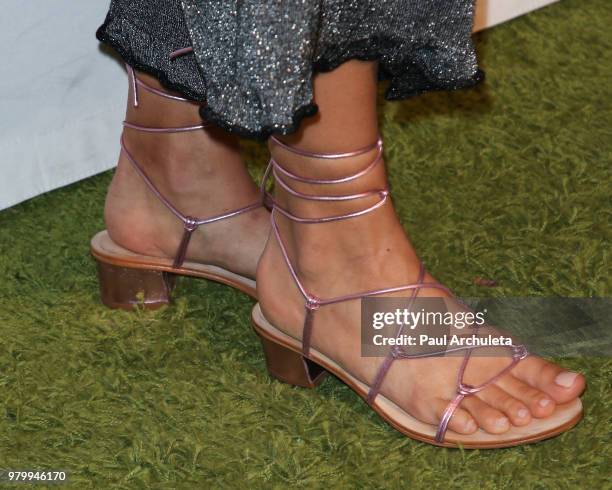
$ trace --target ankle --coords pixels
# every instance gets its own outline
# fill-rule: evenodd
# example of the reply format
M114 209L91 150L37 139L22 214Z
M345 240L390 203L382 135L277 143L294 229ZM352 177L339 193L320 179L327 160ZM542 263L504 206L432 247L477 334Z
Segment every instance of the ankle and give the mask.
M391 262L399 256L417 261L412 247L406 237L405 232L398 220L391 205L388 204L368 215L348 220L321 224L306 224L296 223L278 215L275 218L279 228L280 234L294 266L300 277L309 277L313 279L345 274L347 270L360 271L360 274L380 275L381 271Z
M162 195L178 206L186 214L202 217L249 204L259 199L259 192L244 165L238 147L205 131L194 133L165 134L161 137L127 131L124 135L126 147L141 170L154 184ZM136 166L123 151L118 164L118 177L138 187L147 187L143 177L138 174Z
M276 207L275 218L281 238L295 271L305 285L315 287L315 293L324 282L327 289L342 293L347 279L360 283L376 282L377 278L397 277L400 282L417 274L418 259L392 207L386 187L386 176L380 148L339 156L318 157L300 154L279 145L272 145L273 164L276 172L275 199Z
M128 67L131 81L127 105L125 129L122 139L126 146L126 155L136 169L144 172L166 197L178 199L185 204L202 202L198 195L211 203L219 201L229 204L235 203L236 199L223 199L227 196L231 198L242 196L251 200L255 194L255 187L242 162L238 139L214 127L203 124L198 111L199 105L163 89L156 79L140 73L136 74ZM229 181L236 181L237 192L225 192ZM185 211L191 215L195 211Z

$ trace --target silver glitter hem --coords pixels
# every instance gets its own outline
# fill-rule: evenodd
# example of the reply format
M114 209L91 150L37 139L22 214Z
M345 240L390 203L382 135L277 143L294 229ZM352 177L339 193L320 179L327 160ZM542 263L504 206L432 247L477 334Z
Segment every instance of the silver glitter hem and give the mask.
M475 85L481 77L471 39L474 8L472 0L184 0L113 0L106 21L98 31L98 38L114 47L125 60L137 68L157 76L164 84L206 104L202 111L203 117L226 129L246 136L265 137L271 133L287 134L295 130L301 118L314 113L312 78L317 71L330 71L349 59L378 60L380 78L390 81L385 97L389 99L402 99L430 90L450 90ZM195 52L171 62L166 55L171 51L191 44Z

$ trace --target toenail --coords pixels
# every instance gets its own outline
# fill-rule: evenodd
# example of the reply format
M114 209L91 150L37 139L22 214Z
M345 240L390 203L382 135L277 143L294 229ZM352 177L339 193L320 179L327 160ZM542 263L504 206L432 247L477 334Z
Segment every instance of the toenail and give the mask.
M518 410L517 414L519 418L524 418L528 416L529 412L527 409L523 408L522 408Z
M547 398L541 398L538 403L540 407L546 408L551 402L551 400Z
M469 432L472 432L476 430L477 428L477 426L474 420L470 420L466 422L465 426L465 430Z
M565 388L569 388L573 385L575 380L578 375L578 373L573 372L569 371L565 371L557 375L555 379L556 384Z

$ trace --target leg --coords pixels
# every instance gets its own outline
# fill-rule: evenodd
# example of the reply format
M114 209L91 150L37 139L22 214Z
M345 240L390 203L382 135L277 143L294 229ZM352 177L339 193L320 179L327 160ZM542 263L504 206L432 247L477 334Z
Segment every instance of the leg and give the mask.
M186 215L205 217L223 213L257 201L258 191L242 161L237 139L215 128L192 132L167 134L149 134L126 128L124 132L126 145L164 196ZM150 191L122 152L107 196L105 219L110 236L118 244L137 253L162 257L174 257L182 234L182 223L175 218ZM229 219L206 225L196 230L188 248L187 259L217 265L246 276L254 277L256 265L268 234L268 212L263 208ZM139 106L134 108L129 96L126 120L136 124L152 127L171 127L201 124L197 105L162 98L139 89ZM161 88L157 80L142 74L137 75L150 86Z
M362 291L415 282L419 266L418 258L393 209L391 201L367 215L354 219L314 225L297 223L277 214L278 225L291 260L305 287L316 296L326 298ZM545 417L554 411L555 405L574 399L584 388L584 378L574 373L566 373L559 367L531 355L510 372L474 397L467 398L451 419L450 429L462 433L472 433L479 426L491 433L503 433L513 425L525 425L534 417ZM375 107L375 64L352 61L330 73L317 76L315 83L315 98L320 110L318 120L305 124L299 133L283 140L306 151L339 152L365 147L376 139L377 131ZM380 390L414 416L426 422L436 424L446 404L454 395L456 376L461 357L395 361ZM382 359L360 357L360 311L358 301L325 306L318 311L312 335L312 346L333 359L363 381L371 383ZM294 337L301 338L304 313L304 301L286 267L277 242L271 238L264 251L257 273L258 292L263 313L269 321ZM354 173L372 161L373 153L334 161L315 159L294 154L278 146L271 146L273 157L289 171L309 178L332 179ZM275 200L296 215L311 217L346 213L365 207L369 203L307 201L298 198L277 185L275 189ZM291 188L309 195L347 195L384 187L386 179L384 165L379 165L366 175L354 181L333 185L333 190L297 181L291 181ZM480 383L479 373L495 373L507 364L507 358L481 357L473 359L465 382L476 384ZM420 296L443 296L443 290L423 289ZM425 282L435 281L430 275ZM373 195L371 205L378 199Z

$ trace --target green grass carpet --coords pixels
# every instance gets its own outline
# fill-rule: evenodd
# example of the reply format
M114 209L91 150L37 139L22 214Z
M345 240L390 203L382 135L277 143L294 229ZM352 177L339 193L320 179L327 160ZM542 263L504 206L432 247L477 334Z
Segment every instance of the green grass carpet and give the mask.
M181 280L175 305L156 312L112 312L99 305L94 263L88 255L88 239L103 226L102 209L110 172L32 200L0 213L0 468L61 468L71 472L72 488L449 488L593 489L610 488L611 368L610 359L566 359L564 364L587 374L589 386L584 398L585 418L575 429L556 439L529 446L488 452L441 449L407 439L382 422L355 394L333 378L314 391L296 389L268 379L257 338L249 327L250 300L228 288L203 281ZM612 33L609 0L567 0L476 36L481 62L488 75L486 84L467 92L429 94L403 103L381 102L381 119L394 198L403 221L432 273L461 295L610 296L610 214ZM249 142L245 148L257 175L266 158L262 147ZM495 279L500 287L489 289L473 285L475 275Z

